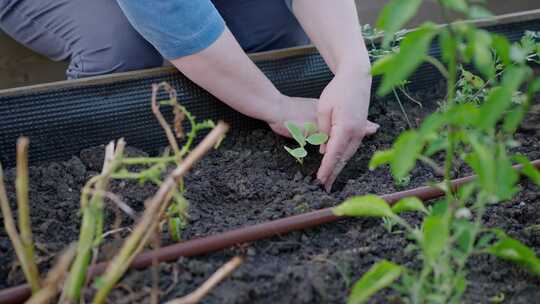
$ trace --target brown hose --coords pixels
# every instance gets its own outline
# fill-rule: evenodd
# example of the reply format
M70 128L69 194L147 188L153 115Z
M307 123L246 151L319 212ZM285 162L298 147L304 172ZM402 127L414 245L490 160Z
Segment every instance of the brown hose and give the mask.
M173 261L182 256L193 256L212 252L230 247L235 245L267 238L297 230L305 229L336 221L342 218L334 215L331 207L310 212L233 230L164 247L143 253L133 260L130 268L142 269L151 265L153 261L168 262ZM415 196L422 200L430 200L441 196L445 193L435 186L426 186L380 196L391 205L403 197ZM30 296L31 292L29 285L25 284L0 291L0 304L22 303ZM106 268L107 262L97 264L89 269L89 275L93 277L102 273ZM451 181L453 187L457 188L477 177L473 175L457 179ZM540 168L540 159L531 162L536 168ZM515 165L513 169L520 170L521 165Z

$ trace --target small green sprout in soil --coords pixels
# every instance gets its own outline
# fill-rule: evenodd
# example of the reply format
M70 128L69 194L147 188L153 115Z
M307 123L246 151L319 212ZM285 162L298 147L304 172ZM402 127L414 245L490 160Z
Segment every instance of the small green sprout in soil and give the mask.
M348 303L364 303L379 290L391 286L402 298L405 303L459 303L467 287L468 261L472 255L489 254L514 263L540 277L540 260L532 250L500 229L485 227L482 220L489 206L512 199L519 190L518 182L520 173L540 186L540 173L525 156L508 152L515 142L513 136L528 110L533 97L540 91L540 78L535 77L528 63L538 61L540 46L537 33L527 33L520 42L512 44L506 38L475 27L472 23L450 22L443 27L427 22L403 38L398 52L385 55L373 65L372 74L382 76L382 82L378 89L378 95L386 95L402 84L424 61L433 64L447 80L447 95L439 110L424 119L419 128L405 131L398 136L391 149L375 153L369 164L370 170L388 164L395 180L400 181L407 177L418 161L443 174L443 181L437 184L446 194L429 209L418 198L410 197L401 200L392 206L376 195L352 197L333 209L334 214L342 216L372 217L383 218L387 230L392 231L396 225L403 229L411 242L406 248L416 253L421 265L418 269L412 269L384 260L373 265L352 288ZM409 1L393 0L384 9L377 26L385 31L383 46L389 46L392 34L414 16L422 0ZM473 19L485 15L487 11L471 2L462 0L439 1L445 13L456 12ZM475 180L457 190L451 185L452 173L457 161L465 162L477 176ZM411 225L400 215L405 212L418 212L424 219L419 227ZM430 57L427 52L433 42L439 43L442 51L442 60ZM466 71L462 66L474 66L475 72ZM522 165L520 172L513 169L513 163ZM505 299L503 295L492 300Z
M303 129L299 126L291 122L286 122L285 126L290 133L294 140L298 143L299 147L293 149L286 146L284 146L285 150L297 160L301 164L303 164L303 159L309 154L305 148L308 143L314 146L318 146L324 144L328 139L328 135L324 133L317 131L317 127L315 123L308 122L304 124Z

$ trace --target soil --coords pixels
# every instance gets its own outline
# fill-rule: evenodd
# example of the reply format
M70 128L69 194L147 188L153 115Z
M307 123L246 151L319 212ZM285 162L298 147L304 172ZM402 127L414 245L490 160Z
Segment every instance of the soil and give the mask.
M327 193L313 179L321 157L316 151L311 151L303 167L285 152L283 145L292 143L265 129L232 131L219 149L212 152L198 164L185 180L190 207L191 222L182 234L185 240L335 205L349 196L369 193L384 194L423 185L438 178L427 168L421 165L414 169L407 184L395 185L386 167L370 172L366 167L374 151L389 147L396 135L407 127L402 114L394 101L377 100L372 103L370 118L382 127L375 136L365 139L361 148L338 179L332 193ZM176 298L192 291L208 278L216 269L237 254L246 253L246 260L232 275L213 290L203 303L344 303L353 283L374 263L382 258L413 268L416 262L413 254L403 251L408 243L402 233L388 233L377 219L349 219L303 231L299 231L198 257L178 259L175 263L164 263L159 266L159 286L162 293L161 300ZM38 245L39 265L42 270L49 268L55 254L77 238L80 221L79 211L79 192L85 181L100 170L103 157L103 147L88 149L67 161L38 164L30 168L31 184L30 194L33 231ZM507 303L535 303L540 295L540 280L514 265L485 255L471 257L468 277L469 283L464 299L464 303L490 303L490 298L503 294ZM521 192L511 201L490 207L484 222L489 226L501 228L540 254L540 237L525 228L540 223L540 191L532 184L523 181ZM130 270L110 296L111 303L148 303L152 280L152 269L141 271ZM14 255L3 227L0 227L0 289L25 282L20 270L12 270ZM113 182L110 189L135 210L141 211L144 201L156 188L129 182ZM533 159L540 158L540 134L529 120L528 127L519 131L515 139L523 145L517 149ZM100 253L100 260L110 258L121 244L119 239L126 231L109 235ZM422 110L415 104L405 101L409 117L414 122L434 109L425 101ZM14 184L15 173L12 168L6 172L10 201L15 205ZM396 300L392 292L382 291L370 303L388 303ZM107 207L109 230L115 217L114 208ZM456 168L455 176L469 174L466 168ZM406 214L405 218L414 224L419 224L419 218ZM142 156L146 153L130 148L129 154ZM419 99L426 100L434 94L426 91ZM121 227L128 227L132 221L124 219ZM161 245L172 242L165 235Z

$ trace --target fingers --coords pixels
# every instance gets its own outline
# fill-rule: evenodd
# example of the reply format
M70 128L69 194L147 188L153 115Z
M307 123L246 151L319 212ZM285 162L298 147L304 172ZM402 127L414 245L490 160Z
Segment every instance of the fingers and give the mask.
M322 132L326 134L330 134L331 130L331 126L332 110L331 108L327 108L319 104L318 103L317 110L317 123L319 131ZM319 152L324 155L326 148L327 144L321 144L320 147Z
M361 142L360 140L354 140L356 141L351 141L345 151L342 157L337 163L333 171L328 179L325 183L325 188L327 192L330 192L333 185L337 177L346 165L347 163L350 159L356 152L360 146Z
M368 120L366 124L365 133L365 135L371 135L377 132L378 128L380 127L379 125Z
M338 126L332 128L329 140L327 144L325 154L322 160L321 165L317 174L317 178L321 183L326 184L333 172L338 162L343 159L343 155L349 143L350 138L346 131Z

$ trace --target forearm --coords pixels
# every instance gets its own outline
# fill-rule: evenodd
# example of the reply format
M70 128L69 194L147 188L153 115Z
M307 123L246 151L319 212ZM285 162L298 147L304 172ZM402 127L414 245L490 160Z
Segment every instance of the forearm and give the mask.
M214 43L202 51L192 55L179 58L171 61L180 71L194 82L227 104L243 114L272 123L279 120L279 109L284 98L270 81L255 65L244 52L227 28Z
M319 0L293 0L293 12L303 27L310 38L316 46L330 68L335 74L342 73L359 73L363 76L369 77L370 63L366 47L362 37L361 27L359 23L355 4L353 0L341 0L337 1Z

